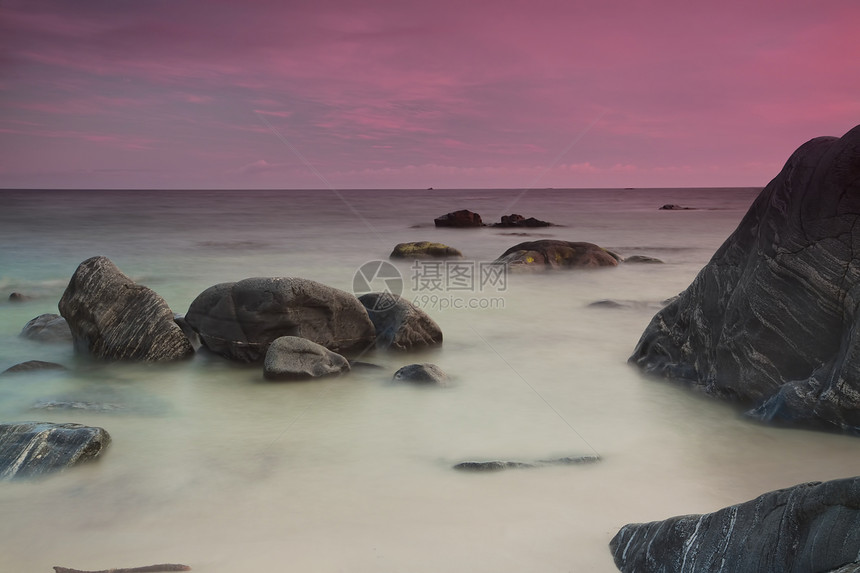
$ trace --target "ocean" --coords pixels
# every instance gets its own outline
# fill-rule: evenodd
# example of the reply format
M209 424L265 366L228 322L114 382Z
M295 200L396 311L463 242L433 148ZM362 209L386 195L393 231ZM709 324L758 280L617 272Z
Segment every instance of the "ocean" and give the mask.
M607 544L623 524L712 511L788 485L860 475L860 441L856 437L768 426L745 419L740 409L666 381L647 378L625 362L661 302L683 291L739 222L760 189L168 191L0 190L0 371L25 360L57 361L70 369L0 376L0 421L78 422L106 428L113 442L100 459L42 479L0 483L0 571L50 571L53 565L94 570L178 561L206 573L282 571L323 572L615 572ZM106 255L127 275L158 292L176 313L184 313L197 295L212 284L259 276L298 276L353 292L358 269L386 260L396 243L423 240L442 242L465 253L451 266L392 261L401 275L402 295L419 304L443 328L444 344L421 353L373 352L361 358L383 368L355 370L347 376L295 383L264 381L260 367L239 365L201 352L189 361L165 365L95 363L75 356L70 345L38 343L18 337L25 323L39 314L53 312L77 264L94 255ZM664 264L627 264L601 270L481 275L488 263L519 242L544 238L592 242L621 254L658 257ZM528 229L441 229L432 219L458 209L471 209L490 223L511 212L550 221L559 226ZM597 454L599 463L463 474L451 466L469 460L529 461ZM434 362L452 377L450 386L429 388L393 383L391 377L401 365ZM49 407L59 401L95 404L93 409ZM31 297L23 303L6 300L13 291ZM690 210L658 210L664 203L688 206ZM606 299L618 305L591 305Z

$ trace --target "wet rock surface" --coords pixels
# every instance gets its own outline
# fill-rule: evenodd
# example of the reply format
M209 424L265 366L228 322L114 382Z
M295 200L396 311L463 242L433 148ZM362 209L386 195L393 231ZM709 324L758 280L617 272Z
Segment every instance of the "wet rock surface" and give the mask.
M271 380L301 380L342 374L350 370L350 365L348 360L342 356L320 345L306 339L292 336L284 336L276 339L269 345L264 362L264 378Z
M107 257L93 257L81 263L75 272L59 303L59 311L68 323L76 351L96 358L110 360L167 361L181 359L193 354L193 349L188 339L174 321L172 312L165 301L151 289L137 284L125 275Z
M708 393L754 407L748 414L761 420L856 432L860 431L860 217L860 125L841 138L820 137L803 144L757 198L742 221L691 284L675 301L655 315L629 360L645 372L690 383Z
M437 323L422 310L408 300L391 293L369 293L359 297L360 302L364 305L373 324L376 334L376 347L380 349L408 350L424 348L442 343L443 337L441 329Z
M494 262L500 264L506 264L512 267L530 267L538 269L564 269L593 268L617 266L619 262L619 257L597 245L585 242L575 242L545 239L520 243L508 249Z
M363 306L354 295L307 279L284 277L252 278L233 283L222 283L208 288L194 300L185 316L185 323L198 334L203 345L209 350L227 358L243 362L258 362L263 360L270 343L281 336L295 336L308 339L338 353L361 352L374 344L374 328Z
M445 244L425 241L409 242L396 245L389 257L392 258L423 259L442 258L462 258L462 253L458 250Z
M707 514L682 516L649 523L625 525L609 544L617 567L624 573L694 573L702 571L747 571L761 573L805 573L837 571L856 562L860 547L860 476L822 483L814 482L767 493L753 500Z
M97 458L110 443L110 436L104 429L76 424L58 424L46 422L23 422L0 424L0 480L6 480L35 477L59 471L83 462Z

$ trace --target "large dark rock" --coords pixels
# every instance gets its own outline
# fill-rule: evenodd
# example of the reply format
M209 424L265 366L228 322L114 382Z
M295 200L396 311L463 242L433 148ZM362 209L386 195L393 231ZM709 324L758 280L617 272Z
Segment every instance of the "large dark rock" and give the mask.
M72 334L66 319L57 314L49 313L37 316L28 322L21 331L20 336L32 340L44 342L71 342L73 339Z
M192 354L193 349L188 339L174 320L172 311L164 300L152 290L136 283L120 271L107 257L92 257L81 263L75 272L59 303L60 312L70 327L76 351L101 359L116 360L166 361L184 358Z
M682 516L644 524L630 524L623 527L610 543L616 566L624 573L687 573L710 572L805 573L830 572L857 561L860 553L860 477L824 482L815 482L767 493L753 500L707 514Z
M434 223L436 227L482 227L483 223L480 215L476 213L466 210L458 210L434 219Z
M418 242L409 242L396 245L389 257L391 258L425 259L430 258L460 258L463 256L460 251L452 247L439 243L424 241Z
M501 264L506 264L513 267L525 267L541 269L557 269L594 268L610 266L617 266L619 262L618 256L592 243L544 239L520 243L506 250L495 262Z
M376 332L376 347L383 349L409 350L441 344L443 337L441 329L437 323L421 309L407 300L391 293L369 293L359 297L359 301L364 305L373 324Z
M361 352L374 344L374 328L363 306L354 295L307 279L281 277L277 278L251 278L233 283L222 283L208 288L194 300L185 316L185 323L199 334L201 342L208 349L230 359L246 362L262 361L270 343L281 336L296 336L308 339L338 353Z
M690 285L676 300L657 313L643 334L630 360L646 372L688 382L710 394L754 406L751 414L759 419L824 427L857 432L860 424L860 226L860 125L841 138L823 137L808 141L793 154L779 174L763 190L737 228Z
M57 471L98 457L110 442L110 435L102 428L70 423L58 424L43 422L24 422L18 423L0 424L0 480L33 477Z
M341 374L350 371L350 364L346 358L326 348L307 339L291 336L284 336L276 339L270 344L266 353L264 363L264 378L272 380L296 380L322 377Z

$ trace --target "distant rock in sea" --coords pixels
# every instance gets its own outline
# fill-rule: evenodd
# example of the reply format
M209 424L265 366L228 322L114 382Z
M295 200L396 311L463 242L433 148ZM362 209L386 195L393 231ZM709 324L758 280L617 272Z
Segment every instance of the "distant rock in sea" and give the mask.
M524 216L517 214L503 215L500 222L492 225L494 227L508 228L515 227L535 228L536 227L546 227L553 226L553 223L545 221L539 220L533 217L525 218Z
M189 357L194 351L188 339L174 320L173 313L165 301L151 289L137 284L123 273L106 257L101 256L88 259L81 263L73 275L59 303L59 311L69 324L76 351L96 358L110 360L168 361Z
M423 363L421 364L410 364L399 369L393 376L393 381L414 383L416 384L447 385L449 381L448 375L440 368L436 365L431 363Z
M860 567L860 476L821 483L808 483L764 494L753 500L703 515L687 515L649 523L625 525L609 543L616 566L624 573L754 572L759 573L859 571ZM851 563L853 568L841 569Z
M646 372L687 382L707 393L751 406L750 415L761 420L834 429L860 434L860 220L860 125L841 137L818 137L804 144L791 156L782 170L762 191L736 229L679 298L657 313L642 335L629 361Z
M421 259L436 258L462 258L462 254L459 250L441 243L423 241L418 242L409 242L396 245L389 257L392 258Z
M660 210L692 210L695 208L683 206L676 204L665 204L658 209Z
M456 227L460 228L477 227L482 227L483 223L480 215L476 213L466 210L458 210L434 219L434 223L436 227Z
M520 243L508 249L494 262L515 267L542 269L598 268L618 265L620 257L594 244L585 242L573 242L557 240L539 240Z

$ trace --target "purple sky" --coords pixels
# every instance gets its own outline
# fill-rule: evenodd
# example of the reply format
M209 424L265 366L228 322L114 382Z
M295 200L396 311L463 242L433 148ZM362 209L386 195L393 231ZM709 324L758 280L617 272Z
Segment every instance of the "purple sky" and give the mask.
M0 187L235 188L347 188L764 186L798 145L817 135L841 135L860 122L860 3L856 0L589 1L351 0L218 1L214 0L81 1L0 0Z

